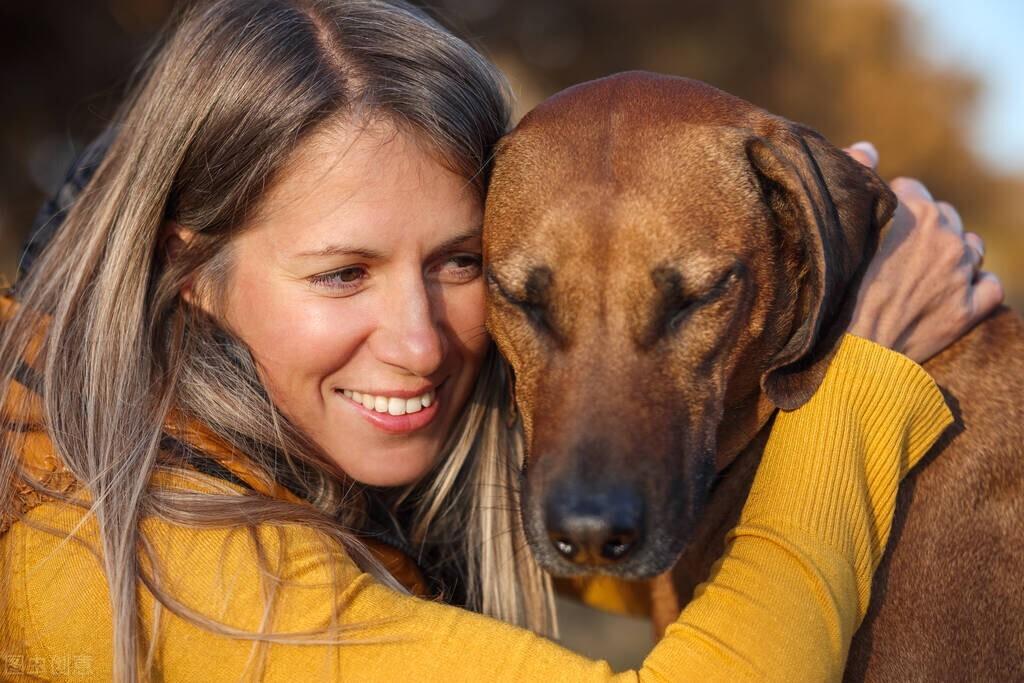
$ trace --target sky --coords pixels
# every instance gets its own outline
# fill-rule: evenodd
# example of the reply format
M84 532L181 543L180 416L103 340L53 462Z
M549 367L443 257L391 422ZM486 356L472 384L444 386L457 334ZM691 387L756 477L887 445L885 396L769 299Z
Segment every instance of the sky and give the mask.
M1012 173L1024 173L1024 0L902 0L917 20L914 35L926 55L938 63L960 65L980 76L985 85L980 97L972 137L980 153L996 167Z

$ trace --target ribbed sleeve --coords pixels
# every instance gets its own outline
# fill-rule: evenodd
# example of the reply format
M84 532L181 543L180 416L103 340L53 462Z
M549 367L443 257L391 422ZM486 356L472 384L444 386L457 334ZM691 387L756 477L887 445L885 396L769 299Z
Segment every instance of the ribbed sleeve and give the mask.
M872 574L881 559L890 532L899 480L923 457L953 419L941 393L926 371L905 357L866 340L846 334L818 391L804 407L777 416L738 526L729 534L726 554L644 665L668 680L677 680L683 671L701 671L706 681L840 681L852 638L865 613L870 595Z
M953 419L939 388L923 369L908 358L862 338L846 334L819 390L804 407L778 416L740 524L783 522L786 527L813 534L842 552L856 556L860 617L865 611L869 597L871 576L881 559L891 528L898 483L930 448ZM851 508L849 500L867 502L865 509Z

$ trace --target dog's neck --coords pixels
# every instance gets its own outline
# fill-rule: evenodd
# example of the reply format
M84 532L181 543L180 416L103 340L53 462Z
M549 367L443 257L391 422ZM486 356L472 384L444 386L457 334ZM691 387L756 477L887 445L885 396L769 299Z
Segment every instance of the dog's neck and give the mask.
M755 403L757 410L748 412L748 420L743 423L744 429L731 429L726 435L727 439L719 451L718 475L688 545L672 569L651 581L652 619L658 638L664 633L664 629L676 619L680 610L692 597L696 586L708 577L711 565L723 553L725 533L735 526L742 505L747 496L769 434L772 417L777 409L769 402L759 398Z
M717 437L718 445L715 458L715 468L717 473L721 473L749 446L768 423L777 409L762 392L758 391L724 419L719 427Z

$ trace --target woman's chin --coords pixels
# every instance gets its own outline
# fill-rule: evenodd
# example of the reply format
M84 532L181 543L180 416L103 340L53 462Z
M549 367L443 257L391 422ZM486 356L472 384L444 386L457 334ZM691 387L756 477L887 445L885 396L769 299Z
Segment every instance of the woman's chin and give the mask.
M420 480L426 473L430 471L430 467L426 467L411 473L398 473L392 472L374 473L368 476L359 477L353 476L354 480L364 485L381 488L394 488L406 486L414 484Z
M415 483L431 470L436 460L436 453L401 453L393 450L382 454L373 454L371 448L360 457L348 462L335 461L337 465L352 479L364 485L378 487L399 487Z

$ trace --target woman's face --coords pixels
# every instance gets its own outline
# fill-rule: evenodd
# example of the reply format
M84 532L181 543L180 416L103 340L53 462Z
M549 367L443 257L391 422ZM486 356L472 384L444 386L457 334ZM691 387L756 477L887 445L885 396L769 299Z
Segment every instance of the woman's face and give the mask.
M225 314L229 328L250 346L272 399L349 476L368 485L393 486L414 482L434 466L444 442L471 391L489 342L484 329L484 288L481 272L481 202L471 185L439 164L418 141L388 125L379 124L325 132L306 143L266 196L257 217L234 239Z

